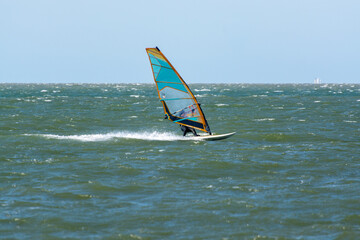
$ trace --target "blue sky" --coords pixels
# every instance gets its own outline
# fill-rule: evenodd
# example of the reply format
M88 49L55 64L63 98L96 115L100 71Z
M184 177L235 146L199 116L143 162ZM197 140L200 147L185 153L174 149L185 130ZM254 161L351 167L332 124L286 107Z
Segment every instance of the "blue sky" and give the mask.
M154 0L111 1L75 0L0 0L0 82L69 83L153 83L152 74L145 48L158 46L188 83L312 83L317 76L325 83L360 83L360 0L250 0L246 1L236 0L207 1L201 0L164 1Z

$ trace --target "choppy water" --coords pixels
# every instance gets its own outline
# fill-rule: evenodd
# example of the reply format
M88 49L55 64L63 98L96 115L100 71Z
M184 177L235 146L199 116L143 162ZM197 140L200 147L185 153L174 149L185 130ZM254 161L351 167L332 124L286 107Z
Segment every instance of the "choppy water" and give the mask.
M226 140L213 142L183 140L178 126L165 119L153 85L92 85L0 84L0 239L253 239L360 239L360 85L190 85L202 106L213 132L222 133L237 131L237 135Z

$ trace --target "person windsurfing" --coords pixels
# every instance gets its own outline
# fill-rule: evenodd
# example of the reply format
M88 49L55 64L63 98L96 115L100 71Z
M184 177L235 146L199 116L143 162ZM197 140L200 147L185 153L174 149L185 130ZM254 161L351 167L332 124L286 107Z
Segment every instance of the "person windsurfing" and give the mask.
M200 136L195 132L197 131L193 128L188 127L183 125L180 125L181 129L183 132L183 136L187 136L185 135L189 132L193 133L194 136Z

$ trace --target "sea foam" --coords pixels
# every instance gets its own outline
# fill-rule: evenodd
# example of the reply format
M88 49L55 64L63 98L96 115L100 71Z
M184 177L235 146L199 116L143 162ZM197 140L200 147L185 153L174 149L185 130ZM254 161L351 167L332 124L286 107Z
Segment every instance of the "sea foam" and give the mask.
M140 140L159 141L168 141L191 140L195 139L192 137L185 137L169 132L156 132L158 131L148 132L147 131L141 132L117 131L119 132L113 132L101 134L100 133L96 134L69 135L44 134L23 134L29 136L35 136L42 137L50 139L67 140L72 140L85 142L89 142L108 141L118 139L136 139Z

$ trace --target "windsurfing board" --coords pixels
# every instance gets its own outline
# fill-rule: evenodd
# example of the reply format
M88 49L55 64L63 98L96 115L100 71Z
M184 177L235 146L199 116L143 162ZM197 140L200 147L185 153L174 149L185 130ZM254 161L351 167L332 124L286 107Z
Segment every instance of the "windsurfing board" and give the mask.
M221 134L207 135L203 135L191 137L192 139L196 139L209 141L222 140L230 137L232 136L237 132L233 132L231 133Z

